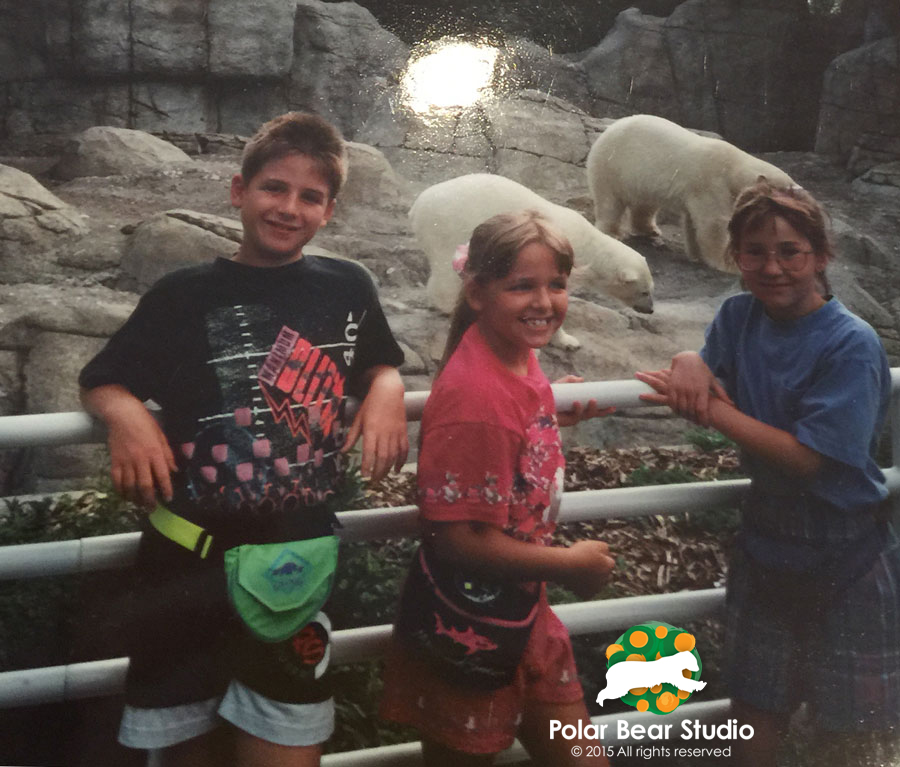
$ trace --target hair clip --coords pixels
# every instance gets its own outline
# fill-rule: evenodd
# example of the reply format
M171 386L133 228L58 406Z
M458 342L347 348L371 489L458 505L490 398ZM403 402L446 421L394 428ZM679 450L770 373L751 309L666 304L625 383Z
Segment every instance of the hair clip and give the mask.
M457 245L455 254L452 261L452 269L461 277L468 260L468 254L469 248L468 244Z

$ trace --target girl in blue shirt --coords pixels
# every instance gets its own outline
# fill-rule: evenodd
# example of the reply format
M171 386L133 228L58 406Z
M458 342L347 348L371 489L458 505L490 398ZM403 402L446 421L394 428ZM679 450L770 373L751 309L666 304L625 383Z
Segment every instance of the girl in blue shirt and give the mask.
M726 299L710 326L701 352L679 352L668 369L636 374L656 391L643 396L701 425L713 427L738 443L752 484L742 506L741 528L729 568L727 591L726 676L737 720L754 726L754 738L734 744L738 765L773 766L792 712L805 700L819 728L814 745L825 750L815 763L854 764L882 754L900 720L900 547L887 519L885 478L873 458L891 394L890 369L876 331L829 295L825 269L833 255L821 206L800 187L774 188L762 178L738 197L729 227L729 248L748 292Z

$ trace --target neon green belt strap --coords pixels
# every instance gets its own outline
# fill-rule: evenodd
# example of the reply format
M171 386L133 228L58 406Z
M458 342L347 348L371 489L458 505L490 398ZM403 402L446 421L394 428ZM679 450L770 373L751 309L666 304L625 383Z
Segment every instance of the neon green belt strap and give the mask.
M159 504L148 517L149 521L156 530L168 539L197 554L203 559L207 557L214 538L203 528L175 514Z

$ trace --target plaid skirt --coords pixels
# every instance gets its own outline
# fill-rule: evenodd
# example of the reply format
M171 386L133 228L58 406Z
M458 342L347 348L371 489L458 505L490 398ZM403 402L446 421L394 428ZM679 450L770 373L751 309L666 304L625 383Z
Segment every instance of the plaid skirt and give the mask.
M900 725L900 540L889 526L884 534L882 547L840 592L822 600L821 594L812 593L792 610L760 577L761 564L738 546L729 567L726 603L726 652L725 675L731 697L765 711L788 714L805 700L822 730L834 732L856 732L882 730ZM844 512L808 496L774 500L751 495L744 507L744 527L771 537L775 545L807 544L810 540L825 545L853 544L873 524L883 524L872 510Z

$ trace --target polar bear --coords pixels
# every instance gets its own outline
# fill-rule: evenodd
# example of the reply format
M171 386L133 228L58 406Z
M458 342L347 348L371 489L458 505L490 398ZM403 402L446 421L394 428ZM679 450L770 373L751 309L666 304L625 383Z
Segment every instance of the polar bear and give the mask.
M549 202L523 185L501 176L483 173L462 176L427 187L417 198L409 210L410 226L429 260L430 274L426 288L430 305L445 314L452 311L461 286L459 277L452 268L452 259L458 246L467 243L472 232L478 224L494 215L528 208L538 210L559 227L573 245L576 267L573 271L573 285L581 284L590 290L597 290L625 302L638 311L649 313L653 310L652 298L653 280L643 256L617 240L602 233L574 210ZM579 342L560 328L553 343L568 349L578 348Z
M637 235L660 235L655 219L658 210L667 209L681 212L685 244L688 256L723 271L737 271L726 253L728 237L727 226L737 194L763 176L776 186L790 186L795 183L784 171L743 151L723 140L699 135L661 117L639 114L615 120L594 142L586 161L587 178L595 208L595 226L612 236L619 237L628 232L622 221L626 211L630 213L630 233Z

